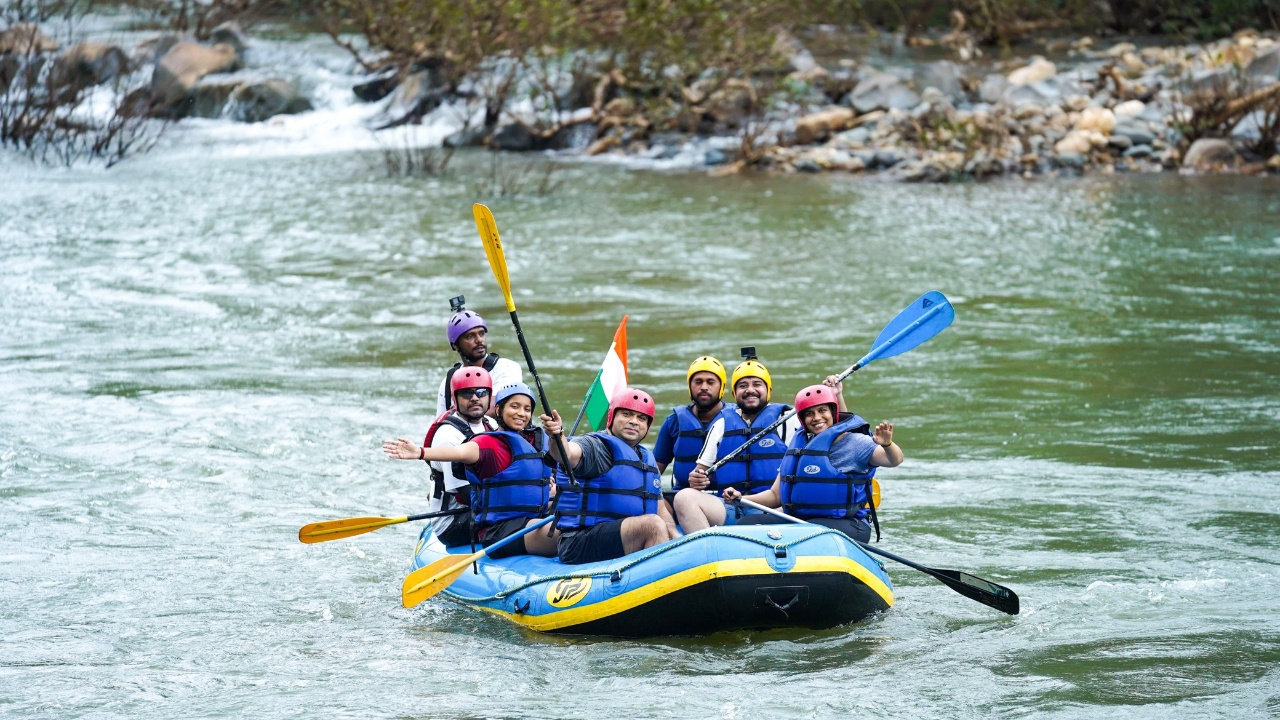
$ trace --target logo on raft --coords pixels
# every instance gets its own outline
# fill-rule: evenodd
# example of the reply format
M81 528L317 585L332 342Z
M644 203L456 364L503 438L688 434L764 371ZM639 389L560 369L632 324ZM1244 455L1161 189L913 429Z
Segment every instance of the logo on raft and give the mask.
M549 588L546 594L546 601L554 607L562 608L574 605L586 596L592 585L592 578L566 578L558 581Z
M808 465L803 469L806 474L816 474L820 471L820 467L816 465Z
M767 438L760 441L759 444L760 447L772 447L775 443L774 439Z

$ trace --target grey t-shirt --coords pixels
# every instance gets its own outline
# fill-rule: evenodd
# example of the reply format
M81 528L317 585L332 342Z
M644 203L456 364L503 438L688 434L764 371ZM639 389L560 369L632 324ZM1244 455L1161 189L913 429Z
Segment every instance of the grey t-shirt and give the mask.
M852 474L866 474L870 468L869 462L877 444L871 436L860 433L846 432L833 443L830 452L829 459L836 469L842 472Z
M569 441L577 444L582 451L582 456L579 462L573 469L573 473L576 479L583 480L591 479L603 475L609 471L613 464L613 457L612 452L602 439L593 435L584 435L571 438Z

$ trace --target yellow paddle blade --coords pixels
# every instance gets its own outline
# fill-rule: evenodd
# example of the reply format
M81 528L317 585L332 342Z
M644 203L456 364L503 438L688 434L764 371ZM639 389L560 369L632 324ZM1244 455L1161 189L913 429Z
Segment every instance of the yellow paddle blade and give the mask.
M298 537L301 542L311 544L349 537L369 532L388 525L407 522L407 515L396 518L374 517L362 517L308 524L300 528Z
M513 313L516 309L510 287L510 282L504 254L494 217L491 212L484 204L473 204L473 212L484 248L490 265L504 297L508 311Z
M412 572L406 578L402 587L402 600L404 607L411 608L440 592L453 582L475 562L485 555L486 551L482 550L470 555L450 555Z
M878 509L881 502L881 489L879 483L873 477L872 482L872 494L873 506Z

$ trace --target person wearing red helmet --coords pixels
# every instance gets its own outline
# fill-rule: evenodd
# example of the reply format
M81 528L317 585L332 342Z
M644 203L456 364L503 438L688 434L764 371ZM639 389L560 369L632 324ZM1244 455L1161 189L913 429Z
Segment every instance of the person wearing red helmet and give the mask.
M487 340L487 325L480 315L464 308L465 296L457 296L450 301L454 313L446 323L446 335L451 349L458 353L460 359L447 371L438 391L436 416L440 417L453 407L453 394L447 391L453 377L462 367L481 367L490 374L494 387L500 388L523 383L522 370L517 363L489 351Z
M383 443L383 451L393 458L461 463L465 468L470 486L470 509L475 521L476 539L484 548L522 530L542 517L551 495L554 463L547 454L548 441L544 430L530 425L536 404L533 391L525 384L500 388L493 396L499 430L477 434L471 439L458 445L422 448L403 438ZM492 559L525 554L556 556L558 533L533 532L488 554Z
M558 545L558 558L565 564L579 564L613 559L680 537L674 521L661 497L660 475L652 453L639 443L647 436L655 415L654 402L649 393L633 388L626 388L611 399L605 430L569 439L565 444L566 458L561 458L555 442L550 445L550 452L558 461L571 467L578 485L572 485L561 469L557 476L558 501L556 527L562 533ZM551 416L541 415L542 426L552 436L560 435L563 427L560 417L553 411Z
M422 447L434 450L456 447L472 440L475 436L498 429L497 421L487 415L492 400L493 386L491 375L483 367L465 367L458 370L452 378L453 396L452 409L438 416L427 433ZM411 443L402 439L384 445L384 451L396 458L419 459L427 461L431 469L432 487L429 513L447 510L470 504L469 483L464 463L432 459ZM467 545L473 542L470 517L465 513L431 519L433 530L445 546Z
M759 504L782 509L793 516L838 530L859 541L869 541L873 523L878 537L880 532L872 495L872 481L877 467L895 467L903 461L902 451L893 441L893 424L882 421L872 432L868 423L858 416L843 412L844 404L840 387L831 376L825 384L806 387L797 394L794 403L804 431L792 437L778 477L770 489L744 497ZM766 514L740 518L739 525L784 523L782 519ZM726 488L723 496L727 502L744 496L734 488Z

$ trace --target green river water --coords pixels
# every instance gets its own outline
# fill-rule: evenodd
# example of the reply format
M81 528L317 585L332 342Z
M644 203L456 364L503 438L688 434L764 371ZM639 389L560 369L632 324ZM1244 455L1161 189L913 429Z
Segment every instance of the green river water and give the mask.
M562 167L563 188L547 199L480 197L474 187L482 156L462 155L449 178L387 179L374 153L230 153L168 147L110 170L47 170L7 161L0 172L0 716L68 717L759 718L798 717L1280 717L1280 306L1280 183L1262 178L1115 177L922 187L825 177L712 178L593 164ZM490 320L494 350L519 357L469 211L474 200L488 201L501 228L522 320L553 403L575 413L621 316L629 312L631 383L653 391L663 412L685 399L684 367L700 353L734 362L739 345L755 345L773 372L779 400L858 359L887 320L927 289L943 290L957 308L954 326L924 346L861 371L845 384L851 408L873 421L891 420L908 462L882 474L884 548L932 566L964 569L1015 588L1024 612L1007 618L905 568L889 564L899 602L886 614L836 630L752 632L636 641L541 636L440 598L408 611L398 601L418 526L398 526L344 541L302 546L297 527L320 519L423 512L428 480L420 464L385 460L381 440L424 433L449 353L443 334L449 297L461 293Z

